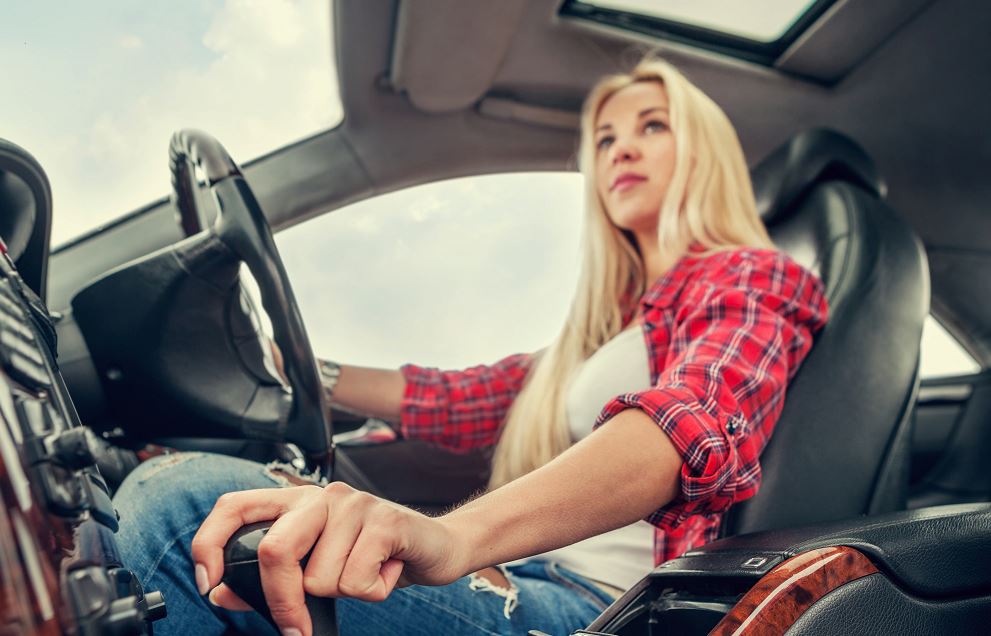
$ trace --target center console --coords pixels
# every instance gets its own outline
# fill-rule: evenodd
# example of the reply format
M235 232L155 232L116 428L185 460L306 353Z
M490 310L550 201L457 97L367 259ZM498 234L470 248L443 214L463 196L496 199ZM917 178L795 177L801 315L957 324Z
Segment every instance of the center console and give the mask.
M938 507L856 519L852 521L746 535L720 540L661 565L611 606L581 634L645 635L689 634L882 634L983 633L991 620L991 504L981 503Z
M152 634L151 622L166 615L161 593L145 591L135 576L120 561L114 538L118 520L105 482L96 468L96 446L89 430L81 427L56 364L55 334L49 313L30 287L21 279L0 240L0 472L0 615L0 634L37 634L124 635Z

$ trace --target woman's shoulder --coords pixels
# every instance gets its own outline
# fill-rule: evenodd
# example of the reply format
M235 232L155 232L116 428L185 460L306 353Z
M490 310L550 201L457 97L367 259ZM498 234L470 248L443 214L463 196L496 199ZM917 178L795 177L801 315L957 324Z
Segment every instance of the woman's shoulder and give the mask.
M735 289L785 297L798 298L817 306L824 305L822 283L815 274L795 261L792 257L776 249L749 247L736 247L705 252L693 252L684 258L650 287L643 297L644 302L655 307L662 307L680 304L701 302L722 290Z
M741 280L765 280L785 283L821 285L818 277L808 269L780 250L771 248L743 247L734 247L700 255L696 260L694 270L698 273L698 282L711 283L719 280L732 281Z
M773 267L783 266L789 263L796 263L791 257L779 249L744 246L734 246L715 249L705 252L693 252L697 263L703 265L706 270L713 271L733 267L750 266Z
M782 251L773 248L737 247L698 255L692 267L692 275L687 276L686 285L679 297L686 302L702 302L704 298L711 298L725 291L736 290L759 296L765 302L813 309L815 313L825 315L827 311L824 286L818 276Z

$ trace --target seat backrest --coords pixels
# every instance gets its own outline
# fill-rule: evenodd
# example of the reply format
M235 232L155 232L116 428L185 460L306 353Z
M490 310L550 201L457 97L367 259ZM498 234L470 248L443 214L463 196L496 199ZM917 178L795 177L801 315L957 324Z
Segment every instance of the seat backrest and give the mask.
M763 481L757 496L732 508L724 521L723 534L728 535L833 520L900 509L904 504L910 455L911 411L918 385L918 362L922 327L929 308L929 276L924 249L910 227L883 202L884 187L866 153L850 139L830 130L811 130L796 136L754 169L754 185L760 211L776 245L823 279L830 308L829 320L790 386L779 422L761 458Z
M26 150L0 138L0 235L8 249L8 254L14 262L23 280L44 300L52 216L52 197L48 179L38 162Z

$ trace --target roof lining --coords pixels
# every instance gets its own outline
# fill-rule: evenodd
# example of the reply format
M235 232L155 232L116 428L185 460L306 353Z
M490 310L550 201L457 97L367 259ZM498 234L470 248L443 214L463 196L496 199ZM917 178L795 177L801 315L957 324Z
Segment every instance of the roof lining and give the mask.
M897 3L887 3L868 0L841 0L834 4L787 49L780 56L774 65L779 71L813 79L828 86L841 81L932 2L932 0L902 0Z

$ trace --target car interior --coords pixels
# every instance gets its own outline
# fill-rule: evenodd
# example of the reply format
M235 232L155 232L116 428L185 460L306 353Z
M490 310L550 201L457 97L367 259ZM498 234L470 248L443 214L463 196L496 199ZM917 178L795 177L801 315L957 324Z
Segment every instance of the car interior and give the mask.
M991 132L983 112L991 91L991 6L974 0L810 1L774 41L762 41L638 10L637 3L547 0L330 2L334 55L345 116L339 125L241 165L209 131L178 130L168 148L172 194L58 246L50 245L52 218L59 216L44 169L16 139L0 140L0 232L7 256L0 288L3 378L0 448L6 474L0 522L16 540L0 540L0 569L19 592L2 619L25 633L149 633L168 602L140 585L102 544L112 543L114 480L94 468L96 450L108 444L204 450L324 470L338 480L427 512L441 512L485 486L488 468L485 452L454 453L414 441L359 436L376 422L326 406L304 322L274 234L375 196L457 177L524 171L573 171L581 100L599 76L627 69L648 51L671 61L722 107L735 125L750 166L759 211L776 245L824 280L831 318L791 385L781 418L762 457L761 491L726 514L718 541L659 565L579 634L842 634L979 632L991 617L991 481L985 458L991 450L991 303L985 302L991 249L988 215ZM922 378L919 353L924 322L932 314L980 365L976 373ZM257 569L245 568L266 527L249 527L233 542L228 557L242 565L226 579L245 599L260 598ZM258 314L267 315L285 363L285 380L273 373ZM321 633L336 634L333 600L307 600ZM243 290L247 272L259 286L260 306ZM56 541L85 548L60 552L41 548Z

